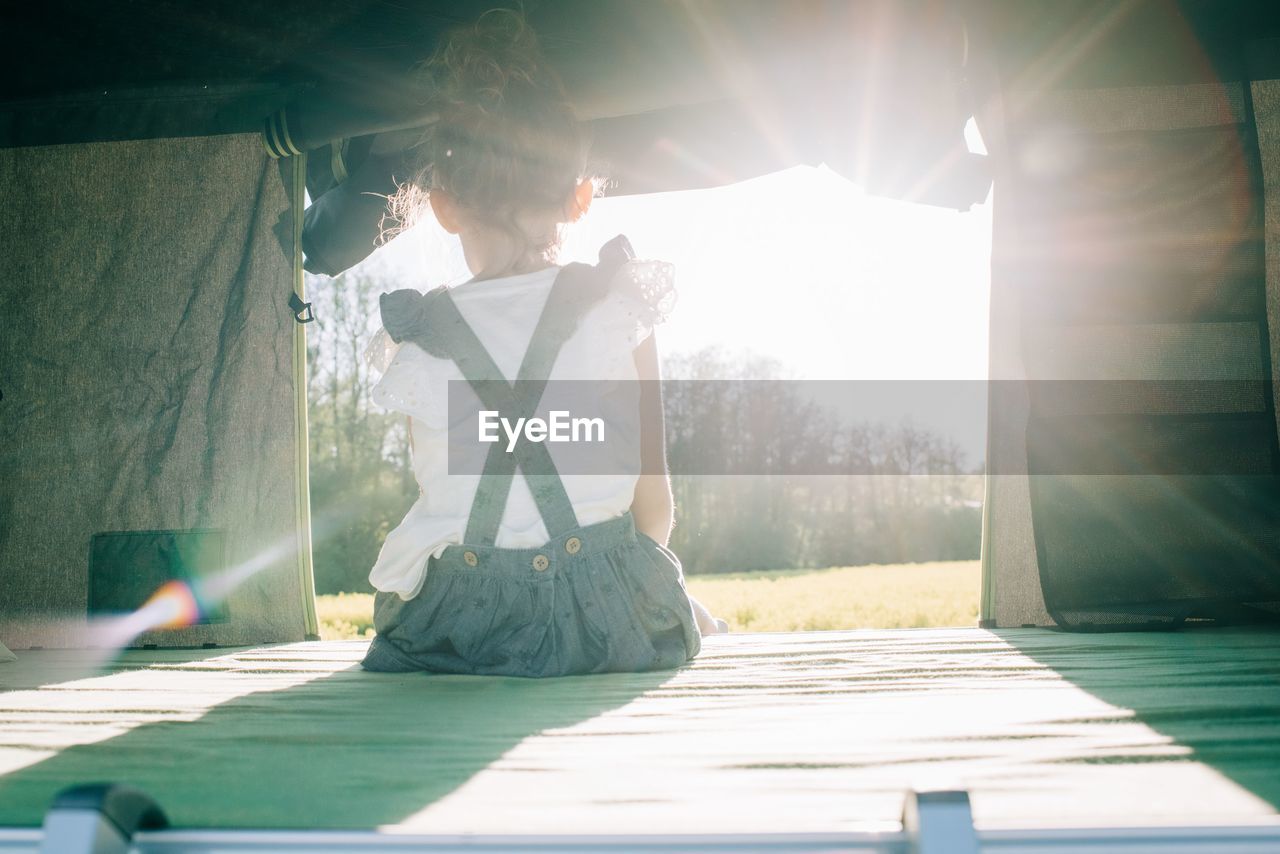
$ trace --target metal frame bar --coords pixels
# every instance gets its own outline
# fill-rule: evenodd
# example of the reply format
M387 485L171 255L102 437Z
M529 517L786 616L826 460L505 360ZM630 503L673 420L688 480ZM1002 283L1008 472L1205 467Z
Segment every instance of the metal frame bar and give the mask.
M138 833L129 850L135 854L271 854L278 852L349 852L353 854L405 851L468 854L551 851L638 854L672 851L705 852L862 852L880 854L907 854L917 849L905 831L872 831L823 834L707 834L607 836L565 835L426 835L368 832L286 830L169 830ZM1008 854L1095 854L1099 851L1142 854L1158 851L1181 854L1271 854L1280 849L1280 822L1251 826L989 829L976 831L979 851ZM0 829L0 854L37 854L45 834L38 828Z

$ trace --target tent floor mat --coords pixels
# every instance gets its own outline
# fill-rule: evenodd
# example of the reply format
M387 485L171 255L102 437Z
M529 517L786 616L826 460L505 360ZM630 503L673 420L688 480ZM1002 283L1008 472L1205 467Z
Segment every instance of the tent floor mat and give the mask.
M718 833L837 832L897 824L906 788L965 787L979 827L1108 826L1271 823L1280 805L1280 631L1258 629L1189 630L1170 634L1073 635L1045 630L921 629L732 635L707 638L700 658L678 671L540 680L362 672L364 641L314 642L229 650L133 650L104 663L101 651L16 650L17 661L0 664L0 826L38 826L55 792L76 782L129 782L154 795L178 827L379 828L422 833Z

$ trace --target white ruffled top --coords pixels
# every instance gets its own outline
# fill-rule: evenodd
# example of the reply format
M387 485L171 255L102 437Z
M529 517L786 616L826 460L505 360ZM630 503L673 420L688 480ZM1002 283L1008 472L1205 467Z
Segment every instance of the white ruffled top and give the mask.
M364 352L371 369L382 375L371 392L375 404L412 417L413 468L421 493L402 521L387 537L368 578L375 588L410 600L420 591L426 578L428 561L450 545L462 543L480 475L448 473L448 383L465 379L453 360L432 356L411 342L395 344L384 329L379 329ZM621 267L607 295L588 310L558 353L549 380L637 380L634 351L666 313L673 298L671 265L661 262L629 260ZM554 266L537 272L462 284L451 289L452 300L509 382L515 378L559 268ZM620 516L630 508L640 469L638 457L626 470L605 474L563 474L561 478L580 525L589 525ZM532 548L546 543L550 538L525 480L516 473L495 544L507 548Z

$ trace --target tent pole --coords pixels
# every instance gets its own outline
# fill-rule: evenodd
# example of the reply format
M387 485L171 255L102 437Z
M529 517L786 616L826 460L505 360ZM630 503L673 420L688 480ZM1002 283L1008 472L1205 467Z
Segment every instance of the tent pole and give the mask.
M295 474L297 554L300 590L303 601L304 633L307 640L320 640L316 610L312 551L309 480L309 432L308 425L306 324L294 323L293 369L295 386ZM290 194L293 230L292 283L294 292L305 301L305 283L302 244L303 214L306 198L305 182L307 154L303 152L290 158L292 167Z

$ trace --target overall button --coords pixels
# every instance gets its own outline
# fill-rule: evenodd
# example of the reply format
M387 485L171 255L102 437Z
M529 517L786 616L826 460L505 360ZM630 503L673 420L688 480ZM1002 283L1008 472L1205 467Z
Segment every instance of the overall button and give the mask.
M468 550L464 552L463 557L464 561L468 566L473 567L477 566L478 562L478 558L475 552Z
M576 554L580 551L582 544L581 540L576 537L570 537L565 544L565 549L568 554L572 555Z
M532 561L532 565L535 570L539 572L545 571L549 566L549 560L544 554L537 554Z

